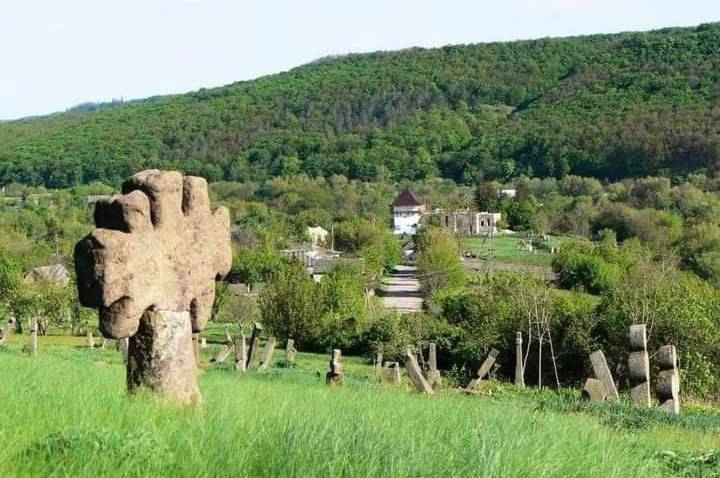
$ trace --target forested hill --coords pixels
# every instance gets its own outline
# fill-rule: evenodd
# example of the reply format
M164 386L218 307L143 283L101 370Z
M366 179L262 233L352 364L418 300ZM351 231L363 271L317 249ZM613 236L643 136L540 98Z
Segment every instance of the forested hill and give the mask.
M479 176L504 179L521 174L558 177L569 173L606 178L720 169L720 23L690 28L676 28L657 31L382 52L323 59L284 73L182 95L157 97L94 110L90 108L0 124L0 181L63 186L95 180L115 181L142 167L157 166L177 168L216 180L261 180L270 176L306 173L311 176L341 174L352 178L402 180L438 175L469 183Z

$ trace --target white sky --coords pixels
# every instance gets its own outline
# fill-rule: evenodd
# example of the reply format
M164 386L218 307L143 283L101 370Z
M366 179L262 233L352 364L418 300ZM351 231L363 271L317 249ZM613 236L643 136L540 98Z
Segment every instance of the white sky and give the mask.
M115 98L133 99L221 85L289 69L325 55L451 44L650 29L671 26L687 26L720 20L720 0L382 0L121 0L0 0L0 118L7 119L58 111L85 101L105 101Z

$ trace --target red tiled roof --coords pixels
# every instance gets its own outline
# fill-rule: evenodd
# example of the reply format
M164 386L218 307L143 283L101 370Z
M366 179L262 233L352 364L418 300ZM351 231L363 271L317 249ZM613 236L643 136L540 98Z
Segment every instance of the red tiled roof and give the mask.
M410 206L419 206L423 205L422 201L418 197L407 189L403 189L398 195L392 204L393 207Z

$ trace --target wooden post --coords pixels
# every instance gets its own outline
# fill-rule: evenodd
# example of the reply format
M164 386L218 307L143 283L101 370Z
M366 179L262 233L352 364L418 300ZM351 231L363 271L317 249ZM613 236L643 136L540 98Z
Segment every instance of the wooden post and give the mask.
M629 334L629 339L631 351L628 355L628 370L632 386L631 391L631 397L634 405L641 407L650 407L651 403L649 379L649 357L647 351L647 341L646 328L645 324L630 325Z
M247 348L245 335L242 332L239 336L235 336L234 340L235 358L235 369L244 374L247 370Z
M36 318L30 318L30 353L31 357L37 356L38 336L38 322Z
M516 355L515 378L515 384L523 387L525 386L524 379L524 373L523 356L522 345L523 343L522 332L518 331L516 334Z
M658 350L657 360L660 370L657 375L656 388L656 395L660 402L660 409L671 413L680 414L680 404L679 395L680 381L677 364L677 354L675 346L671 345L665 345Z
M441 377L437 365L437 347L435 342L429 344L428 372L427 377L428 384L430 385L433 390L437 390L439 386L441 381Z
M417 391L424 394L432 395L434 391L425 378L419 365L416 357L411 348L407 348L405 355L405 366L408 372L408 374L415 386Z
M264 348L259 368L261 370L267 370L272 362L273 355L276 345L276 337L272 336L268 338L268 339Z
M477 389L483 377L489 373L497 358L499 351L494 348L492 348L488 355L481 365L477 372L475 376L468 385L466 389L468 391L473 391Z
M602 350L598 350L590 354L590 358L595 376L604 385L607 392L607 401L619 401L619 395L611 372L607 364L606 359Z
M326 375L326 383L329 385L342 385L344 382L344 378L343 367L341 361L341 349L334 349L332 352L331 359L329 365L329 370Z
M294 363L296 354L297 354L297 351L294 346L294 340L292 339L288 339L286 343L285 354L286 361L290 363Z

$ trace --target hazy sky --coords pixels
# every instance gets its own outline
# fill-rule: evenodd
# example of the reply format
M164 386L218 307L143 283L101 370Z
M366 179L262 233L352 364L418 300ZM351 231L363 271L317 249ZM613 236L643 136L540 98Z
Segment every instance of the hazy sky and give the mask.
M7 119L58 111L85 101L103 101L121 97L128 99L193 90L279 72L326 55L425 46L650 29L668 26L685 26L720 20L720 0L398 0L285 0L0 0L0 118Z

